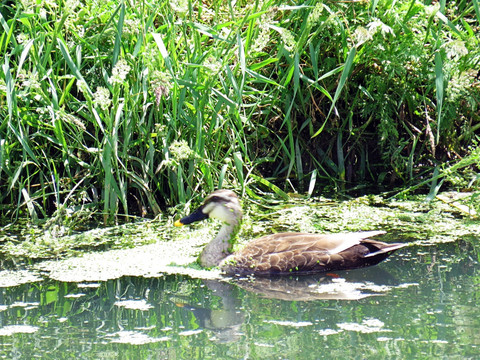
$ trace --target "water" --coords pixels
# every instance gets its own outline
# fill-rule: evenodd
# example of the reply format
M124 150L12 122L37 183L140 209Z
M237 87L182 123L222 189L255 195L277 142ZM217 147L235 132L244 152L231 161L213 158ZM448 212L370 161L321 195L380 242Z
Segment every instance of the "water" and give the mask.
M400 250L388 260L372 268L304 278L261 279L257 281L225 281L196 279L183 275L168 275L152 277L128 277L102 282L65 282L46 280L0 289L0 357L10 359L234 359L392 359L396 358L449 359L480 359L480 320L478 304L480 300L480 245L477 239L431 246L416 246Z

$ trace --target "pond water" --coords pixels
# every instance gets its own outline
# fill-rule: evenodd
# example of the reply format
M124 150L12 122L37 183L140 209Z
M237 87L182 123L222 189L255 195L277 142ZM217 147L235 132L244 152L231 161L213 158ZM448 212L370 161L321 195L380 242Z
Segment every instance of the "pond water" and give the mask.
M480 238L469 239L426 246L417 245L400 250L383 263L371 268L299 278L232 280L199 279L184 275L125 276L107 281L62 282L46 278L20 285L0 287L0 357L10 359L46 358L51 359L249 359L392 359L396 358L449 359L480 359Z

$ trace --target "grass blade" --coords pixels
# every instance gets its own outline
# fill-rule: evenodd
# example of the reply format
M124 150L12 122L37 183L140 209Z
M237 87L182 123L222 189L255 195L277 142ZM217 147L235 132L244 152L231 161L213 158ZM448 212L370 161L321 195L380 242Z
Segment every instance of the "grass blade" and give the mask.
M257 182L265 186L270 190L280 197L281 199L285 200L289 200L290 198L287 193L280 189L280 188L264 178L261 177L254 174L250 174L250 177Z
M225 179L226 174L228 169L228 164L224 164L220 172L218 182L218 189L224 188L223 187L223 183Z
M442 118L442 112L444 96L444 81L443 66L443 62L441 52L437 52L435 55L435 78L436 96L437 102L436 106L437 118L437 132L436 143L438 144L439 142Z
M242 193L245 186L244 171L244 164L241 153L236 151L233 155L234 163L239 183L242 188Z
M317 177L317 169L313 170L311 175L310 180L308 191L308 197L311 197L315 188L316 181Z
M69 53L69 51L66 45L61 38L57 38L57 43L64 58L68 66L73 73L76 78L85 82L85 80L79 70ZM88 86L86 88L91 98L93 94Z
M173 73L172 65L172 61L163 41L162 38L161 34L157 33L152 33L152 35L161 54L165 62L165 65L168 70L172 73Z
M121 48L123 29L125 14L125 5L123 1L121 2L120 9L119 18L116 29L117 30L115 39L114 48L112 56L112 67L117 63L119 56Z
M425 200L427 202L432 201L438 193L445 179L443 177L438 183L439 176L439 172L438 167L435 167L431 181L430 191Z
M339 83L335 92L333 100L328 113L321 127L313 136L314 137L318 136L323 130L328 120L330 115L335 107L337 101L345 84L350 73L352 69L353 62L356 54L356 48L352 47L349 52L341 75Z
M475 12L477 17L477 21L480 23L480 10L479 1L477 0L472 0Z

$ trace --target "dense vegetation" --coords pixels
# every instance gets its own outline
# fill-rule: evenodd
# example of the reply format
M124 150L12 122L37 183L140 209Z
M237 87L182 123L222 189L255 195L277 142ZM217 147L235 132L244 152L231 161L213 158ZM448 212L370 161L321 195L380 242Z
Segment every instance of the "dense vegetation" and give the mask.
M323 186L346 188L356 184L393 185L437 191L446 184L457 189L478 189L480 181L478 143L480 131L480 10L478 0L440 1L403 0L369 1L307 1L301 4L276 0L245 2L175 0L151 2L103 1L2 0L0 20L0 55L0 213L10 219L24 213L33 219L54 215L58 218L101 212L106 222L120 215L151 215L222 186L236 187L254 198L257 188L266 188L284 197L287 190L317 195Z

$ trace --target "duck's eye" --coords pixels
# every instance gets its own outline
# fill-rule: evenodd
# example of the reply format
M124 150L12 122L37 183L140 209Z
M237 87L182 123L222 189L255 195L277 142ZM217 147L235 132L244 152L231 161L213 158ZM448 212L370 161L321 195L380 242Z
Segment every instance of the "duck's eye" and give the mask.
M214 202L219 203L223 202L222 198L221 198L217 196L213 196L209 198L208 201L209 202Z

